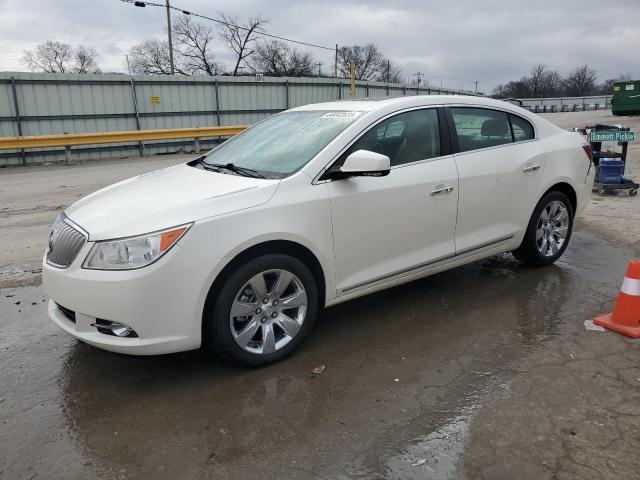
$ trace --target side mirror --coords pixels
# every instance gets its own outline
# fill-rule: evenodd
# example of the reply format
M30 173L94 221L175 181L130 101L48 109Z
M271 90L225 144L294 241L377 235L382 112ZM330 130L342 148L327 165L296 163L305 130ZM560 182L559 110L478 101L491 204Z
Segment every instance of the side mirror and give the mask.
M355 176L374 176L379 177L388 175L390 172L390 160L388 156L365 150L359 150L352 153L346 158L344 163L338 171L333 172L332 178L345 178Z

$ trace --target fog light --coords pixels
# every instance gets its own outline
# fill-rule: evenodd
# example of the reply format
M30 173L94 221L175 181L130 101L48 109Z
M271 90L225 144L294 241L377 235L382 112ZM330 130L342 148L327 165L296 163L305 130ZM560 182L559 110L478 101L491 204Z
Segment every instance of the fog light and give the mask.
M101 319L96 319L96 323L90 325L97 328L98 332L104 334L111 335L119 337L126 337L131 338L138 337L137 333L129 326L125 324Z
M127 337L133 330L128 326L123 324L115 323L111 325L110 324L110 328L113 333L117 336L122 337Z

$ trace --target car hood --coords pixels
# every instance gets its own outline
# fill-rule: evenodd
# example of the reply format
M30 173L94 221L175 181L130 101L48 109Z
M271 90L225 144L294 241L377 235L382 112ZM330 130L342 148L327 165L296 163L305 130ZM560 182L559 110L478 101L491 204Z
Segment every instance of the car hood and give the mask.
M256 206L267 202L274 194L280 181L246 177L209 171L181 164L128 179L102 189L81 199L64 212L69 218L88 232L90 241L110 239L144 234L183 224Z

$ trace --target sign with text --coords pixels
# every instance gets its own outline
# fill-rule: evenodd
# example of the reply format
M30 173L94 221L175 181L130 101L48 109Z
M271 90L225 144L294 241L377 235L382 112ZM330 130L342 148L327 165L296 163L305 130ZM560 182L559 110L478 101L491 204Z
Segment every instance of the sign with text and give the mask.
M635 142L635 132L629 131L605 130L592 130L590 133L590 142Z

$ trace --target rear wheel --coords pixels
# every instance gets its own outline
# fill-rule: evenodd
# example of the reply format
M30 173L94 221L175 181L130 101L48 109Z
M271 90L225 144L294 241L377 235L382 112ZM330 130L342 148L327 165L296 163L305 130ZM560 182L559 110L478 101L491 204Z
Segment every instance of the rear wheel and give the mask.
M205 313L204 343L226 359L250 366L261 366L280 360L292 352L301 342L313 325L318 309L318 288L314 277L306 265L296 258L281 254L269 254L251 260L230 274L217 296L208 303L214 305Z
M540 201L535 208L529 223L521 246L516 250L512 252L517 259L530 266L543 266L552 264L562 255L568 244L572 232L574 212L570 201L564 193L557 191L553 191L546 194Z

